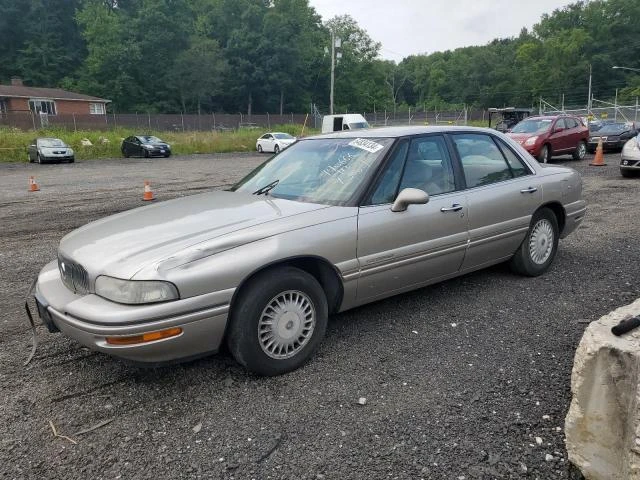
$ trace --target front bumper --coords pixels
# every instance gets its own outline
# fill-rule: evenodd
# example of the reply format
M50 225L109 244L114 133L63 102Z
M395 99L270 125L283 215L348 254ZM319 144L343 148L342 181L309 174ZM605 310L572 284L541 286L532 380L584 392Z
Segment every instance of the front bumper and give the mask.
M640 171L640 154L636 157L632 156L626 156L623 154L621 158L620 165L620 169L623 170L636 171Z
M45 162L62 161L69 161L74 160L74 155L46 155L48 156L41 155L41 160Z
M50 331L57 329L86 347L128 360L143 363L161 363L200 356L218 351L224 335L233 289L170 302L148 305L123 305L108 301L94 294L76 295L65 287L61 280L56 260L45 266L38 277L35 293L41 318ZM179 335L164 339L131 345L111 345L106 342L107 337L140 335L173 327L179 327L183 330Z
M627 140L618 140L614 141L603 141L603 150L621 150L624 146ZM589 150L595 151L598 145L598 141L595 142L589 141L588 146Z

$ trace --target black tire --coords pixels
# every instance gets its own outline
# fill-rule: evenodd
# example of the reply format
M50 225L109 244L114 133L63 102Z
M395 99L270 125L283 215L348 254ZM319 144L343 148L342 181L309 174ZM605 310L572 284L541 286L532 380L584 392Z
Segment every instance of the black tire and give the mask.
M620 169L620 172L623 177L627 178L631 178L635 176L635 172L624 169Z
M228 348L235 360L250 371L260 375L269 376L279 375L295 370L308 361L318 347L325 334L328 317L328 307L325 294L321 286L313 276L299 269L292 267L278 267L261 272L247 282L242 288L232 306L226 338ZM315 314L315 324L312 331L302 344L296 347L294 341L291 347L300 349L288 358L275 358L267 353L259 340L259 323L264 311L281 295L285 295L302 294L310 304ZM290 324L294 321L300 321L300 316L294 315L293 319L288 321L284 328L291 330ZM263 330L264 335L273 334L268 330ZM305 329L299 324L301 329L299 335ZM288 313L285 306L284 314Z
M529 230L522 243L510 261L510 267L514 272L522 275L534 277L542 274L548 270L554 259L558 249L559 235L558 221L553 211L547 208L540 208L533 216L531 221ZM531 237L535 234L534 232L538 231L538 242L539 247L543 248L548 245L549 241L548 235L548 229L552 231L551 249L546 259L541 262L534 260L532 252L532 244L537 241ZM543 260L545 255L538 260Z
M261 145L259 144L258 143L257 149L258 153L263 153L263 149Z
M75 163L75 157L72 157L69 161L69 163Z
M573 159L576 160L583 160L586 154L587 149L586 146L586 142L582 141L580 141L576 147L576 148L572 154Z
M169 158L171 155L171 153L166 153L165 155L164 153L164 158Z
M124 158L128 158L131 156L126 152L127 151L123 149L122 152Z
M37 153L37 163L39 164L43 164L44 162L41 157L39 153Z
M544 144L538 156L538 161L541 163L548 163L551 159L552 155L550 145L548 144Z
M149 158L150 156L150 155L149 151L145 149L144 152L144 156L145 158Z
M31 156L29 152L28 157L29 163L34 163L34 161Z
M274 148L274 153L277 154L280 152L280 147L276 144Z

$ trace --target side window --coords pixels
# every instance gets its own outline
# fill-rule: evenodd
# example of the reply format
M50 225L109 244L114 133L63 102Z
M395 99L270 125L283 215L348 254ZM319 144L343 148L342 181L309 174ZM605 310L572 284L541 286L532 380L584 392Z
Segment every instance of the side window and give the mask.
M557 130L562 128L566 128L566 126L565 122L563 118L561 118L557 120L555 126L554 125L554 130Z
M400 186L400 190L407 188L416 188L424 191L431 195L435 195L455 191L455 182L452 164L444 138L440 136L429 136L413 139L409 147L406 164Z
M390 160L387 165L386 169L380 178L376 187L367 204L372 205L391 203L395 200L404 162L408 148L409 142L404 139L395 149Z
M516 154L501 140L497 140L500 147L505 157L514 177L519 177L531 174L530 170Z
M513 178L511 171L504 157L490 136L482 134L458 134L452 136L455 145L461 160L466 183L468 188L486 185L506 180Z
M572 129L578 126L577 121L576 123L575 119L570 118L566 118L565 120L565 124L567 129Z

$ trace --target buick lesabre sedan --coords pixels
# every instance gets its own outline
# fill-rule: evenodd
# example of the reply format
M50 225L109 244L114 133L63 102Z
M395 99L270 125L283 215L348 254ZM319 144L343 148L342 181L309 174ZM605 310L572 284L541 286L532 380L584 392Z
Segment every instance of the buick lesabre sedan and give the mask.
M65 236L60 243L57 259L45 266L38 277L35 294L41 318L51 331L60 331L93 349L136 362L156 363L191 358L218 351L225 342L238 362L257 374L276 375L296 369L309 359L321 342L331 314L503 262L509 262L515 272L533 277L546 271L555 258L559 239L568 236L583 220L586 209L580 176L570 168L539 165L519 144L494 130L456 127L407 127L343 132L302 139L255 169L229 191L216 191L172 200L124 212L89 224Z

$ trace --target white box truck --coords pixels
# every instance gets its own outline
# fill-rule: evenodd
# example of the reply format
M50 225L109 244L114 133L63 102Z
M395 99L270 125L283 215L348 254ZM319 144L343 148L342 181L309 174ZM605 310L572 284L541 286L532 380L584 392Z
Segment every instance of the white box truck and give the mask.
M328 115L323 117L322 128L322 133L328 133L337 131L369 128L369 124L363 116L359 114L343 114L341 115Z

